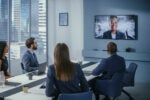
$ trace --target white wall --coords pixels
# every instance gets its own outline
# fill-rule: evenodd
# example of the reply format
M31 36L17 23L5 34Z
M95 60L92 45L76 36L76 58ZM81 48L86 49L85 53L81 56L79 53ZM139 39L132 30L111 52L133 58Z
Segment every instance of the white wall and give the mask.
M70 50L70 53L71 59L75 60L76 59L81 60L82 58L83 40L83 0L48 0L48 43L49 49L48 47L49 64L52 64L53 62L53 53L55 45L59 42L63 42L67 44ZM63 13L64 12L68 12L69 18L69 25L67 26L59 26L59 13Z

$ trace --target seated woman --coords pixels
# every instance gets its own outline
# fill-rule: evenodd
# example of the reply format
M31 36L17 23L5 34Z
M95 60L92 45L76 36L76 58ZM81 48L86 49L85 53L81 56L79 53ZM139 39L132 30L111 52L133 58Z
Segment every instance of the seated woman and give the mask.
M54 64L50 66L49 67L47 75L46 86L46 96L51 97L49 96L53 96L56 98L52 100L57 100L58 95L61 93L75 93L89 91L88 84L81 69L81 66L70 61L69 52L69 50L66 44L62 43L58 43L55 48L54 53Z
M6 79L11 77L11 75L8 71L8 63L6 55L6 53L8 53L9 48L7 42L5 41L0 41L0 71L3 71Z

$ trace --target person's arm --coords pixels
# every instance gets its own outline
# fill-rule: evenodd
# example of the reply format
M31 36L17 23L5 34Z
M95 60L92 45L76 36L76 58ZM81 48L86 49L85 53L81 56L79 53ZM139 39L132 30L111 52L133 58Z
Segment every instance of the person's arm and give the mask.
M23 66L24 64L25 71L30 72L31 71L38 70L38 66L32 67L31 64L31 59L29 55L24 55L22 60Z
M49 66L47 75L46 84L46 92L45 90L46 96L50 97L53 96L55 96L57 94L56 91L57 90L53 87L55 86L54 83L54 74L53 76L54 71L52 69L53 66Z
M92 71L92 75L98 76L99 75L104 71L107 66L106 59L103 59L97 67Z
M7 80L9 77L10 79L10 74L6 74L9 75L9 76L5 76L5 82L7 82L6 78ZM2 61L0 59L0 72L2 68Z
M78 63L78 72L80 80L80 82L81 86L80 86L83 92L88 91L89 91L89 86L87 81L82 70L80 65Z
M7 76L5 76L5 79L7 79L12 77L9 71L7 71Z

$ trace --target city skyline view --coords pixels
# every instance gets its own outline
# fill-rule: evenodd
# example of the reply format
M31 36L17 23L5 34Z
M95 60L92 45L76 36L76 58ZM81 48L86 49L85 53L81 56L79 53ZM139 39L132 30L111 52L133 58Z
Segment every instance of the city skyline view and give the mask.
M36 52L37 54L41 54L43 56L41 57L43 61L48 61L46 60L47 46L47 41L46 43L47 37L47 18L46 1L48 0L0 0L0 41L7 41L9 45L10 50L8 55L10 60L9 59L10 66L20 66L20 63L16 64L13 63L13 60L20 60L21 59L23 54L26 50L25 44L25 40L30 37L34 37L37 40L38 44L38 48Z

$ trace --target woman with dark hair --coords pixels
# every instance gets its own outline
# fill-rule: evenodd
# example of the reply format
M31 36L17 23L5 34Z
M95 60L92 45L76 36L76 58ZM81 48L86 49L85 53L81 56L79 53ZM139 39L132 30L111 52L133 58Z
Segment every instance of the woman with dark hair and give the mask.
M6 53L8 53L9 48L7 42L5 41L0 41L0 71L4 71L4 74L6 79L11 77L10 73L8 71L8 61L7 60Z
M47 75L46 86L46 96L53 96L56 98L52 100L57 100L58 95L61 93L75 93L89 91L88 84L81 69L81 66L70 61L69 52L69 50L66 44L62 43L58 43L55 48L54 53L54 64L50 66L49 67Z

